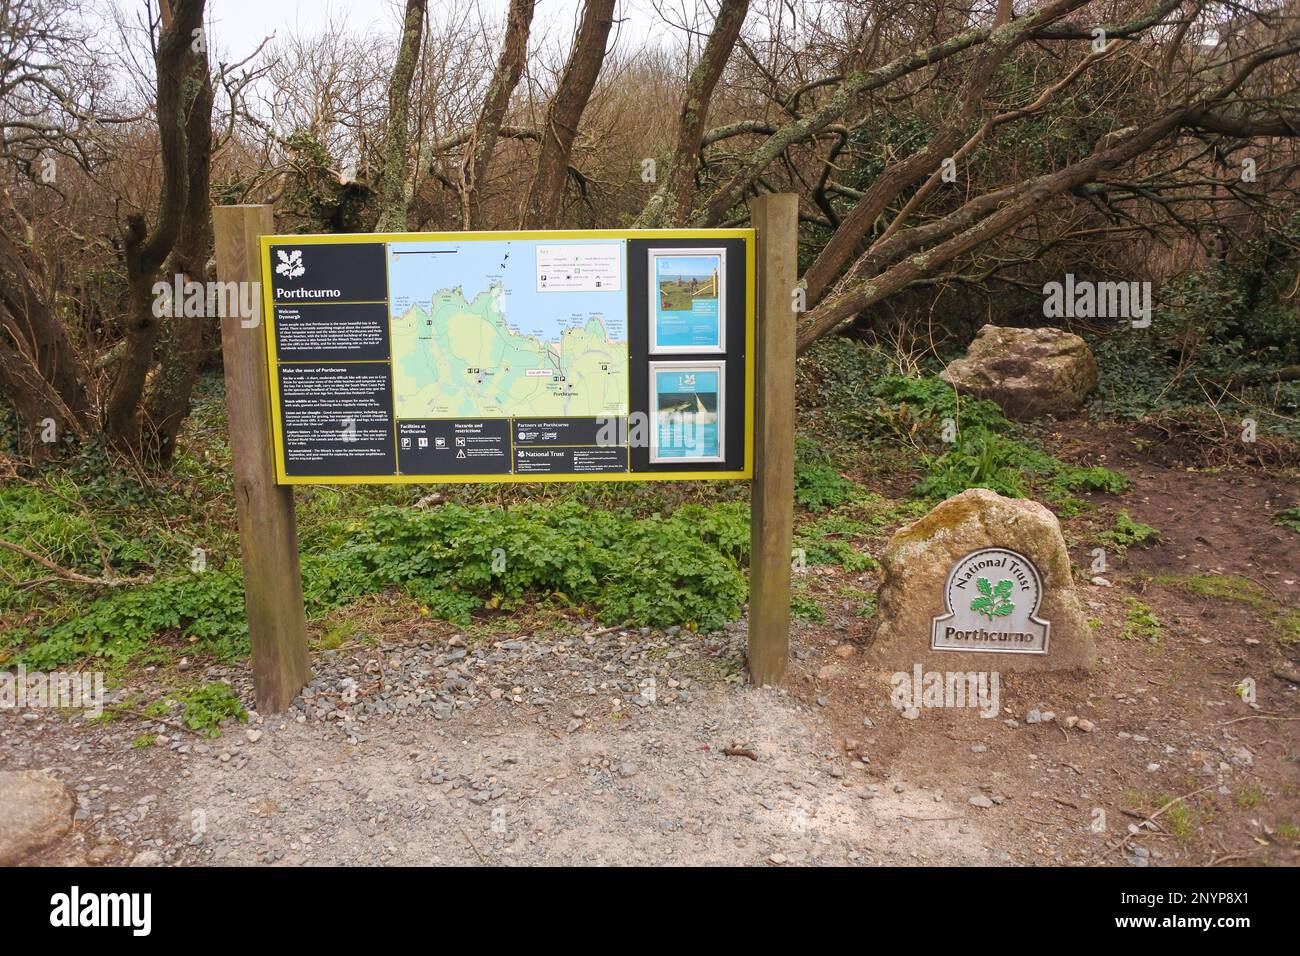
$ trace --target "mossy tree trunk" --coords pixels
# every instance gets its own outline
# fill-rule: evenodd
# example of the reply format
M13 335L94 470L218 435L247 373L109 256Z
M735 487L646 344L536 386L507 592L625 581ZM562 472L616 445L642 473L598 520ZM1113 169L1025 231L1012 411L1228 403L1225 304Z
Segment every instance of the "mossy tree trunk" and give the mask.
M378 188L379 208L375 230L381 232L400 232L407 230L407 216L411 193L408 163L410 144L410 107L411 89L422 46L428 0L407 0L403 21L403 30L388 90L388 109L383 151L383 167Z

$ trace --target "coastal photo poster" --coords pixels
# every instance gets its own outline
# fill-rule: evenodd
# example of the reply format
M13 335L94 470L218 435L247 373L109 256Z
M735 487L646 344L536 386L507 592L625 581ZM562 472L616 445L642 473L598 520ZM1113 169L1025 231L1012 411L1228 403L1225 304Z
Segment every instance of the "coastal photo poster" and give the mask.
M725 280L726 250L722 248L651 248L649 252L649 350L650 354L719 353L725 352Z
M719 360L698 362L650 362L650 405L653 421L650 431L650 462L720 462L724 461L725 361Z

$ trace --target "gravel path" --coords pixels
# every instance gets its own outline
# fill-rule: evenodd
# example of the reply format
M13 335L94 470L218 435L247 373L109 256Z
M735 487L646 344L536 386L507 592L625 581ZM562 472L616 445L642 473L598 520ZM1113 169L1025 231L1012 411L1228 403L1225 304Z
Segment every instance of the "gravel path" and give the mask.
M1007 860L965 811L934 792L868 776L868 765L845 754L817 711L782 693L739 684L743 626L708 638L648 631L525 638L469 647L460 636L384 648L351 647L317 657L317 676L290 713L227 728L222 738L205 742L170 725L123 719L94 727L45 713L33 721L6 714L2 750L10 767L47 767L75 790L80 808L73 837L47 852L45 862L71 861L210 864L524 863L529 864L769 864L991 863ZM247 672L213 669L207 674L247 689ZM133 749L129 743L144 731L163 735L155 745Z

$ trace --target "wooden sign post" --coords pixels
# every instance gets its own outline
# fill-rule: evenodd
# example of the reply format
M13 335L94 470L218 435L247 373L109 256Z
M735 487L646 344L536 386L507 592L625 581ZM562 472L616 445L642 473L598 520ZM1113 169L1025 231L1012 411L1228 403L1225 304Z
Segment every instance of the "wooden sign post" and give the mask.
M214 207L217 274L222 283L275 283L257 295L254 315L221 318L229 426L257 707L267 714L285 709L310 678L292 483L464 481L753 479L749 652L750 677L758 685L779 683L786 670L789 642L793 489L797 198L786 194L761 197L753 205L754 234L747 230L687 230L502 233L462 240L459 234L406 234L351 236L275 236L271 206ZM543 243L548 257L578 255L585 267L576 294L623 296L621 308L647 325L644 336L628 337L628 359L646 370L639 385L628 390L628 409L647 399L645 414L657 430L662 414L690 415L701 447L685 455L671 443L655 458L655 430L649 446L574 446L572 469L540 473L562 455L537 447L531 407L514 412L515 428L473 417L429 423L429 416L400 411L392 397L399 367L392 337L392 263L440 242L451 255L464 243ZM681 334L681 309L652 283L680 283L695 260L712 261L712 313L705 307L685 344L659 340ZM349 422L348 389L331 389L336 381L374 390L381 419L392 427L324 435L299 412L310 394L317 418ZM301 335L280 341L281 324L300 321L303 301L310 302L314 324L348 323L358 334L314 345L317 361ZM524 284L545 283L555 269L543 268L540 245L534 271L515 278ZM299 388L291 413L281 419L283 391ZM472 463L462 448L472 431L478 456ZM309 392L301 390L304 377L319 376ZM318 443L303 456L304 441ZM294 427L297 442L284 437Z
M790 599L792 573L795 357L796 316L792 302L797 279L798 199L794 194L770 194L758 198L751 204L751 216L756 235L757 276L755 465L751 496L751 563L748 644L748 665L752 682L758 686L778 684L785 674L789 653Z
M262 713L283 711L311 677L292 487L275 484L272 462L272 431L261 295L258 291L252 317L222 316L221 327L229 430L242 557L246 609L252 652L256 707ZM275 232L271 205L243 205L213 207L217 277L220 282L254 283L261 287L259 236ZM247 296L235 296L234 301L249 300Z

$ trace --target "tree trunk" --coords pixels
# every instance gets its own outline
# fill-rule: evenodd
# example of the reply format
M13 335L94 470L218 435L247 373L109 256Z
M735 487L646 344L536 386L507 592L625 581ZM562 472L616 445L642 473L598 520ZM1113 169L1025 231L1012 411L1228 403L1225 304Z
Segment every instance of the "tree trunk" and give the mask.
M162 30L155 59L157 76L157 114L162 165L162 191L158 219L151 234L142 214L129 216L124 240L128 291L128 309L122 329L126 346L104 407L104 427L107 439L122 452L139 456L142 450L140 403L153 359L159 324L153 313L153 287L179 233L187 202L188 180L185 106L189 99L184 90L192 44L202 41L201 27L205 0L172 0L169 10L171 17Z
M1096 179L1101 174L1131 160L1174 131L1193 114L1190 108L1165 114L1114 142L1103 141L1090 155L1068 166L988 196L977 197L936 223L898 235L889 241L905 245L911 233L927 230L926 240L947 239L917 255L898 261L850 288L841 287L808 313L797 332L796 347L799 354L859 312L898 293L914 281L935 274L940 267L996 238L1040 209L1046 201ZM1006 201L989 209L988 199L994 195Z
M475 127L468 141L461 167L461 181L458 185L461 198L463 229L483 229L481 205L481 187L512 96L526 64L527 46L536 0L511 0L502 50Z
M84 439L91 425L85 371L59 317L50 310L18 248L7 235L0 233L0 389L17 414L21 446L34 460L49 456L70 432ZM53 430L46 429L47 419L53 422Z
M614 0L586 0L575 40L555 94L548 108L535 171L527 197L522 222L523 228L552 228L558 225L569 161L579 122L589 100L603 63L608 35L613 21Z
M380 207L375 229L380 232L399 232L407 230L407 215L410 198L407 162L409 149L410 92L421 49L428 0L406 0L403 31L388 91L388 113L383 153L385 161L378 188Z
M844 219L808 269L804 277L807 301L810 305L819 302L845 267L855 259L862 243L878 220L907 187L928 176L959 148L981 111L983 98L997 71L1020 44L1028 40L1034 28L1080 5L1080 0L1057 0L1008 28L1000 29L991 36L974 58L954 111L935 131L923 148L886 168L872 184ZM1000 3L995 16L995 26L1001 28L1010 10Z
M160 365L150 382L144 419L146 428L144 454L151 463L168 466L174 457L176 436L190 411L190 403L201 363L219 341L219 316L206 314L201 317L171 317L164 319L159 341ZM185 282L207 283L207 265L213 242L210 189L213 92L207 54L191 49L191 65L186 88L194 92L184 111L187 146L188 187L185 212L171 260L171 272L181 277L182 289Z
M641 228L683 224L689 220L694 207L696 170L700 160L705 121L714 90L725 68L740 32L748 10L749 0L723 0L713 29L699 60L689 79L679 114L676 144L664 186L650 202L637 223Z

